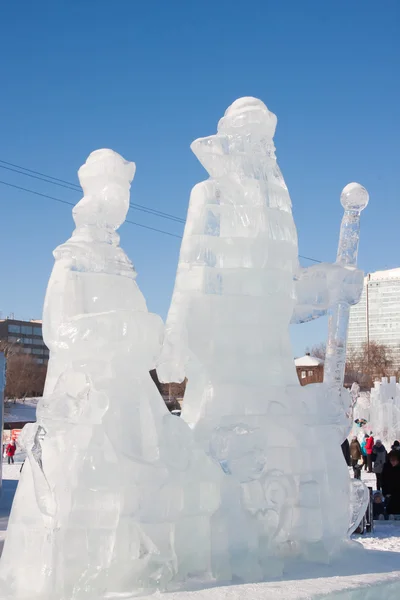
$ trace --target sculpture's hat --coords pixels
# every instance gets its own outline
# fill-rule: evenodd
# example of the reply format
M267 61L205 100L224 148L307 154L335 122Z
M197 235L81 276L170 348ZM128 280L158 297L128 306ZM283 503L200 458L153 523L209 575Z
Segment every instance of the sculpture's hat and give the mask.
M110 227L116 229L124 222L129 206L129 196L130 184L134 176L136 168L135 163L126 161L120 154L108 149L100 149L91 153L85 163L77 172L85 195L79 203L73 208L73 217L77 226L90 225L96 224L101 227Z
M232 165L225 158L230 155L240 156L243 152L243 141L249 142L250 146L260 146L259 140L273 144L272 140L275 132L277 121L276 115L270 111L261 100L251 97L244 97L235 101L226 111L223 118L219 121L217 134L195 140L191 145L191 149L212 177L219 177L231 169Z
M277 123L277 118L275 114L268 110L267 106L259 99L251 97L244 97L238 99L231 105L227 109L223 118L221 118L218 124L218 132L221 133L231 134L240 133L244 130L249 133L256 133L261 134L261 137L268 137L273 138Z
M105 178L109 182L119 183L121 185L129 185L133 179L136 168L135 163L127 161L120 155L112 150L108 149L100 149L91 153L84 164L78 171L78 177L85 192L85 188L89 186L95 181L103 181Z

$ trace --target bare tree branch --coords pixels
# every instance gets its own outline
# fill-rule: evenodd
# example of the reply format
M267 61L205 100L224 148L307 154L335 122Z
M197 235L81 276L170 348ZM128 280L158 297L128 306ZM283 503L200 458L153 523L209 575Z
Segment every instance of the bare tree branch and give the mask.
M326 344L321 342L321 343L314 345L310 348L306 348L306 353L310 354L312 356L317 358L321 360L325 360L326 352Z
M359 350L350 348L347 354L345 378L345 383L350 384L354 382L365 388L372 388L374 380L379 380L383 377L389 377L396 374L391 348L383 344L372 341L363 344Z
M32 356L21 352L21 346L17 344L12 344L4 340L0 340L0 351L4 352L6 359L6 386L4 396L6 398L18 399L33 396L40 396L43 392L47 369L45 365L38 364Z

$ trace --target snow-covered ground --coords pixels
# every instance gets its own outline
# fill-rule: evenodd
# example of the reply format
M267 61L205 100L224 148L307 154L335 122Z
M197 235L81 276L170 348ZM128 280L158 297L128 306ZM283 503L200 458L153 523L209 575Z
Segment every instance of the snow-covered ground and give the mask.
M354 549L334 566L306 566L296 572L291 572L285 581L213 587L188 591L179 591L166 594L157 593L150 596L141 597L142 600L321 600L325 598L340 600L398 600L400 596L400 522L376 522L374 533L354 538L369 552L364 552L361 546ZM19 480L20 470L24 457L23 453L17 453L15 465L3 464L3 493L0 503L0 554L2 549L5 537L8 517L13 497ZM375 487L375 475L363 474L363 479L368 486Z
M7 465L7 459L3 459L3 483L8 480L9 481L18 481L20 474L20 469L23 461L25 457L25 454L21 452L17 452L15 456L15 465Z
M15 465L8 465L6 459L4 459L2 467L3 471L2 494L0 498L0 556L1 554L6 533L8 518L12 502L19 478L21 466L25 456L22 452L17 452L15 456Z
M4 417L4 423L30 422L34 422L36 419L36 407L38 402L40 398L27 398L24 400L18 400L9 402L5 402Z

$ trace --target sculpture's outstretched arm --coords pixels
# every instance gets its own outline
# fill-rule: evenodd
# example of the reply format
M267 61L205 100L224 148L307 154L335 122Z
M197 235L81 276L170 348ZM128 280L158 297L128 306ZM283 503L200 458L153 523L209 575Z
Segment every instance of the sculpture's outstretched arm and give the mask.
M295 277L295 289L297 300L291 323L301 323L310 321L326 314L329 308L342 301L350 305L358 304L363 288L363 272L355 268L342 266L338 264L322 263L305 268L300 267Z

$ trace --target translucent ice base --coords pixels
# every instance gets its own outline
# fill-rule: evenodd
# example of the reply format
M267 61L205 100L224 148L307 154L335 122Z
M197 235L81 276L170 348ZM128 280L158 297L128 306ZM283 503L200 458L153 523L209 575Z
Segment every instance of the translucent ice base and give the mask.
M400 592L400 572L384 575L378 574L359 576L355 579L351 577L327 578L259 584L241 586L221 587L198 591L169 594L165 596L165 600L321 600L325 599L336 600L398 600ZM147 596L141 600L164 600L163 595Z
M322 600L326 599L333 600L398 600L400 592L400 571L390 573L374 573L354 576L320 577L315 574L313 579L292 580L224 587L218 587L188 592L180 592L169 594L159 594L142 597L141 600Z
M236 585L205 586L203 581L190 581L185 590L149 593L137 591L133 594L106 592L100 596L89 591L82 591L71 598L62 598L62 600L132 600L136 598L143 600L324 600L397 600L400 596L400 573L399 554L394 552L365 550L356 544L349 546L348 551L344 551L340 559L331 565L312 565L295 561L287 570L284 580ZM54 596L32 595L21 597L9 596L0 588L0 600L56 600Z
M400 593L400 571L391 574L381 575L376 574L360 576L356 579L351 577L339 578L321 578L309 580L279 582L275 583L249 584L241 586L218 587L188 592L184 591L166 594L157 593L147 596L127 595L123 594L105 596L104 600L130 600L137 598L141 600L326 600L398 600ZM11 598L1 596L1 600L11 600ZM102 598L92 599L95 600L103 600ZM49 598L45 600L54 600Z

